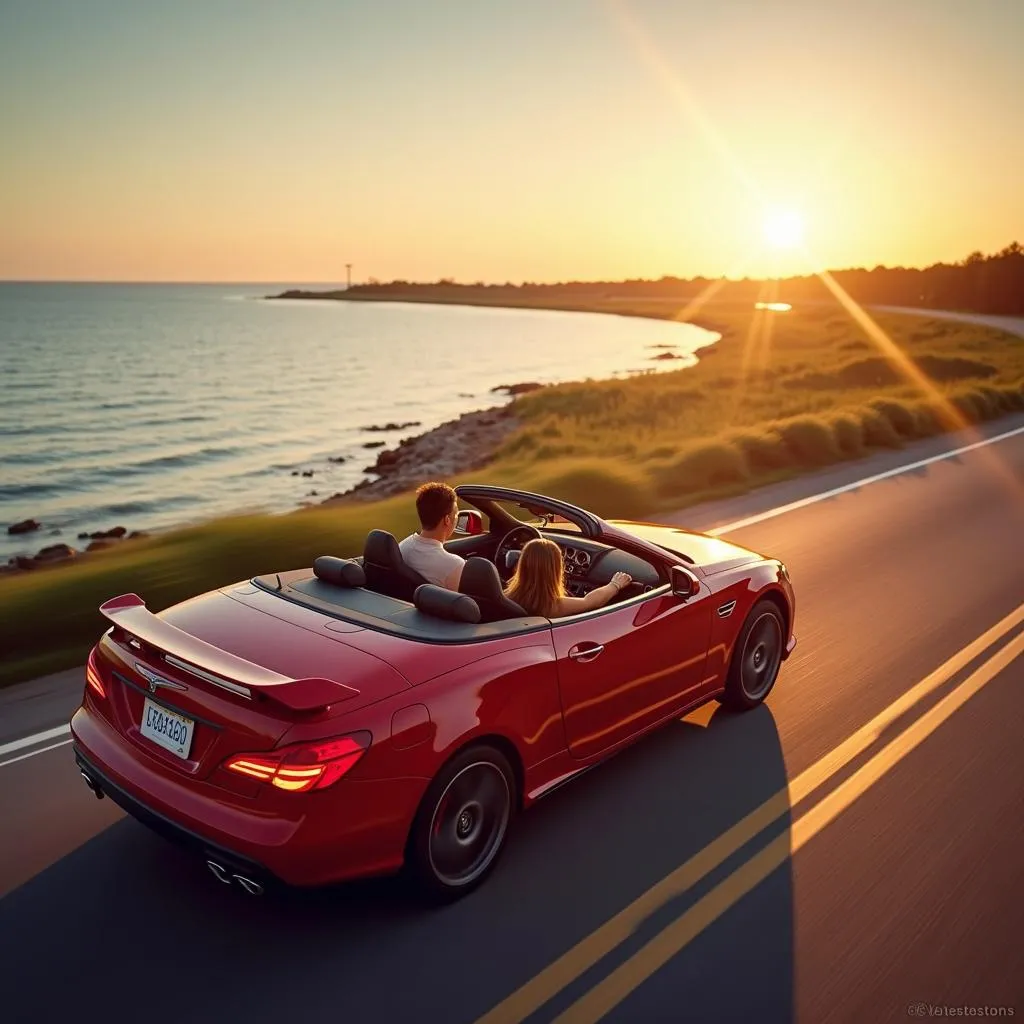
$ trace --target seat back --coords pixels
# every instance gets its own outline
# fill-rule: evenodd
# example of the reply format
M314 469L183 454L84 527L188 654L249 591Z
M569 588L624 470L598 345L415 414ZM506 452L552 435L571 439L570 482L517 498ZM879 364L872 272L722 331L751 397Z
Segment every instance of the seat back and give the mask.
M462 570L458 592L472 597L480 608L481 622L493 622L516 617L527 616L526 612L521 606L504 595L498 570L490 560L479 556L468 557Z
M368 534L363 553L363 567L367 589L412 603L415 588L429 582L403 561L397 541L393 535L386 531L375 529Z

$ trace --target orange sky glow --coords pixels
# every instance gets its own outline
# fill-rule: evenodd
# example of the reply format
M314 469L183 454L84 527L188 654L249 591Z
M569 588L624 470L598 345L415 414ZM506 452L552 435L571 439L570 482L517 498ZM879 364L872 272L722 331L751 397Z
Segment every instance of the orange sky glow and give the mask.
M955 261L1023 238L1024 68L1015 50L1024 33L1024 6L995 0L870 0L854 5L779 0L715 4L569 0L559 5L396 2L261 6L258 15L228 0L160 8L110 0L92 5L44 0L0 10L0 124L6 152L0 166L0 279L334 282L353 264L353 279L539 281L807 273L817 269Z

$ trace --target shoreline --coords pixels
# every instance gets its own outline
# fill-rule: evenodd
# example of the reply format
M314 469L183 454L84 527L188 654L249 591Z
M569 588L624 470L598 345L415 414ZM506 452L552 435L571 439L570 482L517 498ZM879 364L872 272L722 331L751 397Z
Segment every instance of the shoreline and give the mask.
M273 515L288 515L306 511L369 502L407 493L426 480L449 478L485 467L505 440L524 424L514 413L517 396L563 383L519 382L494 386L490 390L497 400L504 393L509 401L466 412L427 430L403 438L397 446L375 448L376 460L362 471L373 476L366 477L350 487L323 498L300 500L287 509L267 512ZM0 579L9 579L94 560L93 556L124 547L125 541L165 535L179 529L232 516L230 510L196 520L188 520L158 528L128 530L122 526L83 533L67 542L44 523L37 529L24 532L25 539L35 536L40 545L26 544L25 553L16 553L0 563ZM485 302L439 300L435 297L354 296L341 292L315 292L295 290L276 295L252 296L258 301L290 300L386 302L408 304L456 305L545 312L608 314L650 319L677 320L670 312L602 309L592 303L579 305L513 304L501 300ZM651 356L652 368L632 373L630 377L675 369L662 364L688 359L675 353L676 346L660 344L648 347L660 350ZM696 362L721 339L721 330L712 325L680 320L720 336L690 354ZM375 424L365 430L381 437L386 428ZM74 540L86 541L82 548L74 547Z
M315 292L302 289L291 289L279 294L255 297L257 301L309 301L414 304L547 312L581 313L673 321L690 324L713 333L721 333L724 325L691 317L681 318L677 315L695 301L696 295L650 296L633 297L625 294L606 294L599 297L581 297L578 301L564 300L556 297L549 301L540 295L532 299L510 294L505 289L501 295L480 294L486 289L480 289L469 295L440 293L426 295L409 292L390 294L338 290ZM747 308L751 303L734 300L736 307ZM616 308L617 303L630 304L624 308Z
M490 462L498 448L523 423L514 413L516 395L559 385L529 383L492 387L492 393L507 392L512 398L511 402L465 413L436 427L402 440L397 447L381 449L373 466L365 469L378 475L376 479L365 479L347 490L317 502L303 503L300 509L329 507L390 497L412 490L426 479L442 479L482 468ZM683 322L718 335L713 341L690 354L697 363L722 339L723 325L678 318L681 296L656 301L667 303L665 309L613 309L589 300L578 303L510 302L508 293L497 296L371 294L334 290L325 292L291 289L279 294L265 296L259 301L322 301L441 305L549 312L583 313ZM671 347L664 344L651 346L662 351L650 357L653 363L686 358L671 353ZM623 302L635 301L625 296Z

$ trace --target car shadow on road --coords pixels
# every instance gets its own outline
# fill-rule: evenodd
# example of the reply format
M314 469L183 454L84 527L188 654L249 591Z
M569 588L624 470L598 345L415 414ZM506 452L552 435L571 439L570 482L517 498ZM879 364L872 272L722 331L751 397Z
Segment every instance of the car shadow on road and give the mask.
M217 882L199 861L161 840L130 818L119 822L0 901L1 961L13 980L11 997L45 1019L83 1009L83 992L104 999L96 980L107 978L120 1006L145 1008L146 1023L181 1020L181 1002L151 998L155 987L165 994L169 983L186 1003L189 1020L264 1019L276 1014L331 1009L366 1020L474 1021L787 785L785 763L770 708L735 715L713 705L684 721L670 724L536 805L519 820L503 859L485 886L457 904L429 911L416 903L397 880L375 880L318 891L289 891L253 898ZM790 1020L793 1016L793 886L789 860L706 928L609 1016L609 1020ZM550 1020L716 887L768 841L790 830L788 805L774 825L687 889L650 910L624 940L580 978L564 974L565 987L528 1020Z

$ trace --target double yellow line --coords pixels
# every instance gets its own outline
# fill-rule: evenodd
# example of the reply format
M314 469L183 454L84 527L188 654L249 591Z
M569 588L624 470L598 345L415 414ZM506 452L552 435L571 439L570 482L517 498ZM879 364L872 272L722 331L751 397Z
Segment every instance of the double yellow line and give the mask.
M475 1024L519 1024L629 938L641 923L669 901L681 895L833 777L880 738L884 730L1024 622L1024 603L938 668L830 752L488 1012ZM1024 651L1024 633L1019 633L796 821L789 832L777 837L711 890L555 1019L555 1024L588 1024L603 1017L701 932L799 850Z

